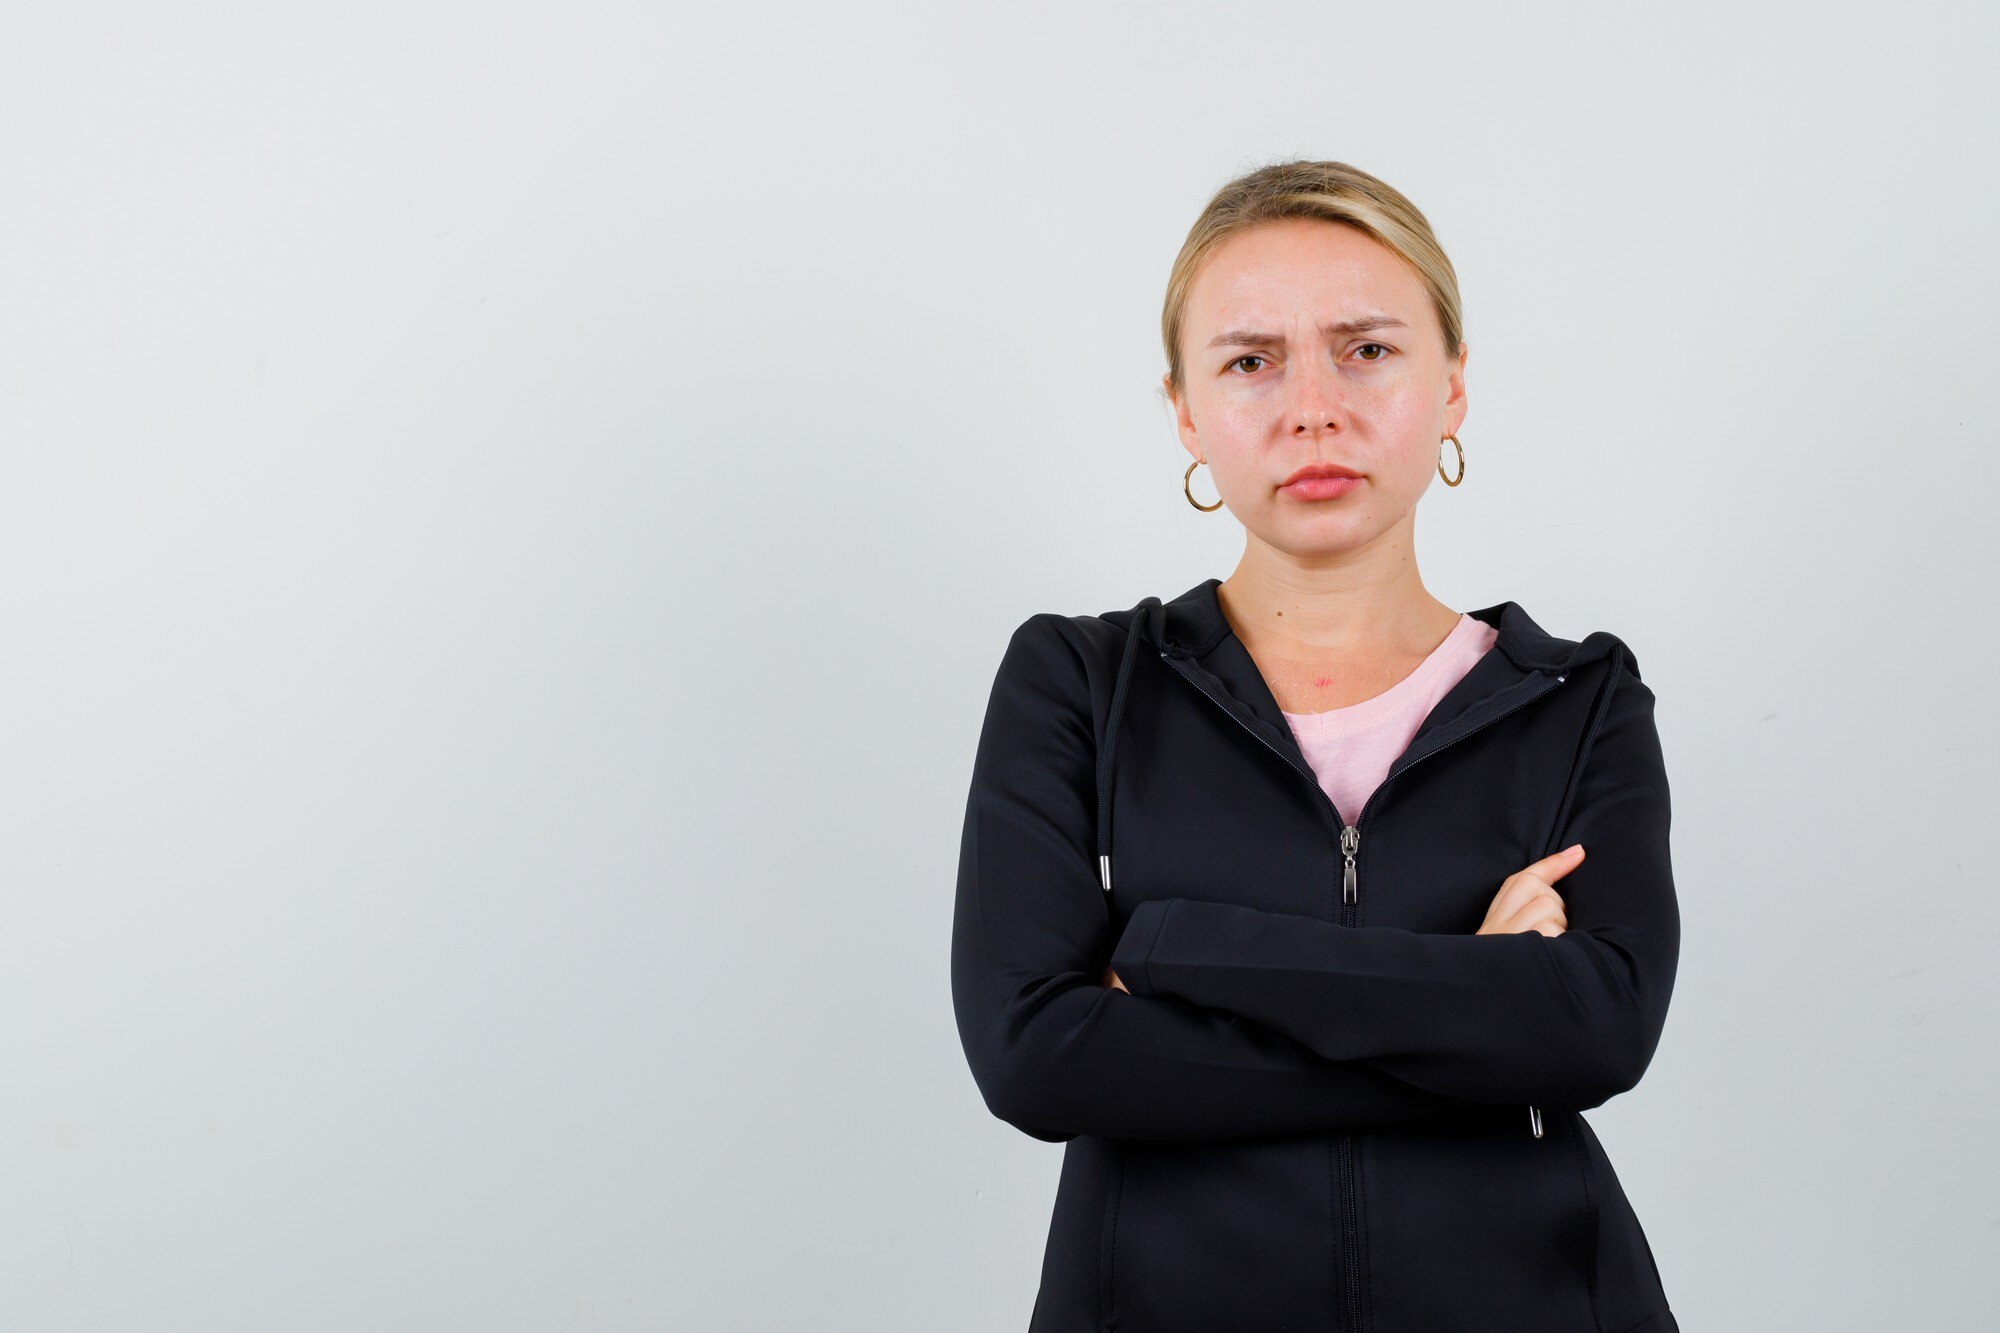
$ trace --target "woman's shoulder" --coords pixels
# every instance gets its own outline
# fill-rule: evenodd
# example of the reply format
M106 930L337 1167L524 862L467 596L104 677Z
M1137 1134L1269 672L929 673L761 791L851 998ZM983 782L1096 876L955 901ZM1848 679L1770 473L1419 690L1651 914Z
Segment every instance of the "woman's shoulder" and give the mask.
M1012 632L1011 642L1044 648L1062 646L1079 655L1088 656L1121 652L1135 629L1150 640L1151 625L1141 618L1156 599L1148 597L1131 606L1094 612L1080 612L1049 610L1034 612L1018 623Z
M1466 613L1497 629L1497 645L1521 666L1565 676L1574 673L1596 671L1627 673L1635 680L1641 679L1636 655L1627 636L1607 629L1592 630L1579 638L1571 638L1548 631L1518 602L1509 600Z

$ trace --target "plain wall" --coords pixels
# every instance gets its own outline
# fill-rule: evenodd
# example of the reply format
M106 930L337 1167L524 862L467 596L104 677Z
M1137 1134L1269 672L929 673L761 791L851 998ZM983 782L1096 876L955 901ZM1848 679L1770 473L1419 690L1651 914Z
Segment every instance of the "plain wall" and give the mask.
M1513 598L1556 634L1624 636L1654 689L1671 780L1685 950L1666 1036L1643 1085L1593 1113L1689 1331L1981 1327L1999 1238L1993 805L1991 320L1996 290L1991 6L899 5L6 5L0 61L0 1327L12 1330L822 1330L1016 1333L1026 1325L1062 1152L987 1115L957 1047L946 964L961 813L987 689L1011 629L1032 612L1120 609L1233 569L1242 528L1189 507L1159 385L1159 309L1171 258L1213 188L1279 157L1337 157L1385 177L1425 209L1460 271L1470 345L1465 485L1435 485L1418 512L1419 565L1432 592L1463 610Z

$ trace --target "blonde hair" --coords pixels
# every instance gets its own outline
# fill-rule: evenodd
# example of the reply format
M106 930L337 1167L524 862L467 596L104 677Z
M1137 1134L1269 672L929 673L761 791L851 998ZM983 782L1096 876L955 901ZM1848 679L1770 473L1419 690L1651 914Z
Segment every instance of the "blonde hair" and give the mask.
M1227 183L1215 193L1189 232L1170 272L1162 318L1162 332L1173 395L1184 392L1185 376L1180 340L1187 298L1196 274L1215 249L1230 237L1259 225L1284 219L1305 218L1353 227L1387 247L1411 265L1425 285L1441 327L1446 354L1454 359L1459 355L1462 335L1462 309L1455 271L1423 214L1406 196L1374 176L1342 162L1294 160L1267 165Z

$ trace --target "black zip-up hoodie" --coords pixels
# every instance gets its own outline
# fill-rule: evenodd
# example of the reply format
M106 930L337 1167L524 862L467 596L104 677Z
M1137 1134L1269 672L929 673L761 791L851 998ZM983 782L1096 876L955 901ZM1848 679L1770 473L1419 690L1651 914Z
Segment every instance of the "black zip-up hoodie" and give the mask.
M1012 634L992 688L966 806L950 959L955 1016L974 1079L991 1112L1035 1138L1067 1144L1029 1333L1258 1333L1269 1330L1399 1333L1678 1333L1650 1245L1584 1112L1639 1083L1660 1038L1678 963L1679 917L1669 858L1669 794L1650 692L1627 645L1604 631L1574 642L1546 633L1513 601L1469 613L1499 630L1496 644L1442 697L1361 811L1339 812L1318 784L1255 663L1224 617L1211 578L1175 598L1093 616L1033 615ZM1554 886L1565 902L1565 933L1475 934L1503 879L1545 855L1580 841L1586 857ZM1131 993L1101 984L1108 963Z

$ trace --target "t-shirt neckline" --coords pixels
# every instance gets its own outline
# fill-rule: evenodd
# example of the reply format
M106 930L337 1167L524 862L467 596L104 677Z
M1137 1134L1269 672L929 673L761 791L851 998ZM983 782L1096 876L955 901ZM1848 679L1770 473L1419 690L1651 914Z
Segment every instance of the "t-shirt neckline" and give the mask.
M1333 709L1302 713L1279 710L1290 723L1313 726L1342 725L1356 721L1364 721L1379 713L1393 709L1403 700L1423 687L1442 666L1451 650L1455 649L1462 636L1471 632L1471 626L1485 624L1461 611L1459 621L1434 650L1408 674L1380 694L1353 704Z

